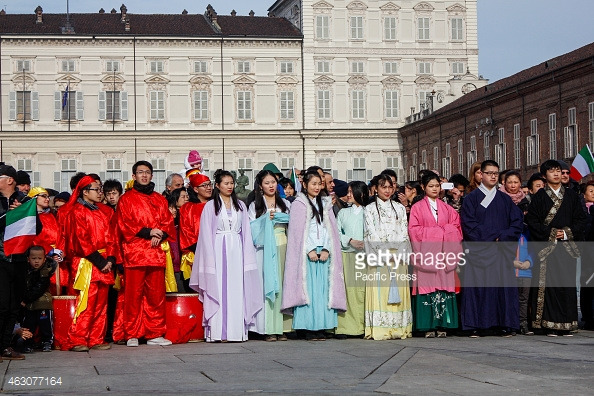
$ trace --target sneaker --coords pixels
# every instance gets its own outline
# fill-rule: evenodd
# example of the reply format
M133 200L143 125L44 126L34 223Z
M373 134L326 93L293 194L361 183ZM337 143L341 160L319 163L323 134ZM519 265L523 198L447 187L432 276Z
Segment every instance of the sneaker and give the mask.
M278 341L287 341L288 339L288 337L284 334L280 335L278 335L277 338Z
M107 350L111 349L111 345L107 343L103 344L99 344L95 345L90 349L97 350Z
M510 331L506 330L500 330L500 336L504 338L511 338L513 335Z
M156 338L155 338L147 340L147 345L152 345L165 346L172 345L172 343L171 341L166 339L163 337L158 337Z
M551 331L546 334L549 337L556 337L558 336L556 332L555 331Z
M478 332L479 331L472 331L472 332L469 337L470 338L480 338L480 336Z
M435 338L435 336L436 336L434 331L429 331L425 333L425 338Z
M51 342L45 342L43 343L42 352L51 352L52 350L52 346Z
M136 338L131 338L127 341L126 345L129 347L138 347L139 345L138 339Z
M78 352L85 352L89 351L89 348L85 345L78 345L71 348L71 351Z
M447 332L445 331L437 331L437 338L447 338Z
M10 347L9 347L5 349L4 350L2 354L2 359L5 360L25 360L25 356L22 354L14 350Z
M277 336L275 335L269 335L265 337L265 341L268 342L273 342L277 341Z
M22 353L29 354L34 352L34 349L31 347L24 347L22 351L24 352Z

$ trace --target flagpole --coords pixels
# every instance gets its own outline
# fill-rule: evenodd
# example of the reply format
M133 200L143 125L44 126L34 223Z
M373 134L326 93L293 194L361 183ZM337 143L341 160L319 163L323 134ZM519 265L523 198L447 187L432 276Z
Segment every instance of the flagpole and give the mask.
M67 109L68 119L68 130L70 133L71 122L70 103L70 96L71 98L70 91L70 80L68 80L67 91L68 92L67 97L67 105L68 111Z

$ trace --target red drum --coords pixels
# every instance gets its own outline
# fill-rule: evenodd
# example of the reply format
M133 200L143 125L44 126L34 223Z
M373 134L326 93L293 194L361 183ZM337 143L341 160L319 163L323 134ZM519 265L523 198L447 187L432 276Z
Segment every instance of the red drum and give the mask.
M184 293L168 293L166 296L166 321L167 331L165 337L170 340L175 344L185 343L195 341L200 341L204 340L204 330L202 325L203 315L203 306L198 297L198 294Z
M77 296L54 296L53 299L54 323L54 346L57 350L62 349L62 345L68 345L68 333L73 321L76 308L76 302Z

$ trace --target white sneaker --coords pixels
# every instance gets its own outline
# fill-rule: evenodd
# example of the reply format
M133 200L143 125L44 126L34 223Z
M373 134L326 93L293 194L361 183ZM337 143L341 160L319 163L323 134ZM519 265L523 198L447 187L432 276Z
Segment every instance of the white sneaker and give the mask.
M166 339L163 337L158 337L156 338L155 338L147 340L147 345L152 345L165 346L172 345L172 343L171 341Z
M126 344L129 347L138 347L139 345L138 339L136 338L132 338L128 340Z

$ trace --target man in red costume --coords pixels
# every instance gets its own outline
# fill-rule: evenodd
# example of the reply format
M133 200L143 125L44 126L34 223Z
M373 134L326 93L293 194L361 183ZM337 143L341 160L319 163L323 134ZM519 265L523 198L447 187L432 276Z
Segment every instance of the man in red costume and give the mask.
M161 244L168 239L175 240L175 226L165 198L154 191L155 184L151 182L153 169L149 161L138 161L132 168L134 186L121 197L116 210L117 222L117 231L121 239L123 253L124 271L126 282L125 288L124 320L127 345L131 347L138 346L138 338L145 337L148 345L170 345L172 342L162 337L166 333L165 312L165 278L166 256Z
M67 221L70 233L67 237L67 253L72 259L73 270L76 275L74 281L74 289L80 292L73 322L69 330L69 345L72 351L83 352L91 349L109 349L111 345L104 343L106 327L106 316L108 289L114 282L112 269L115 265L115 257L108 255L108 249L113 249L113 243L110 239L109 226L111 218L110 212L101 207L103 196L100 180L92 176L84 176L78 183L68 203Z

